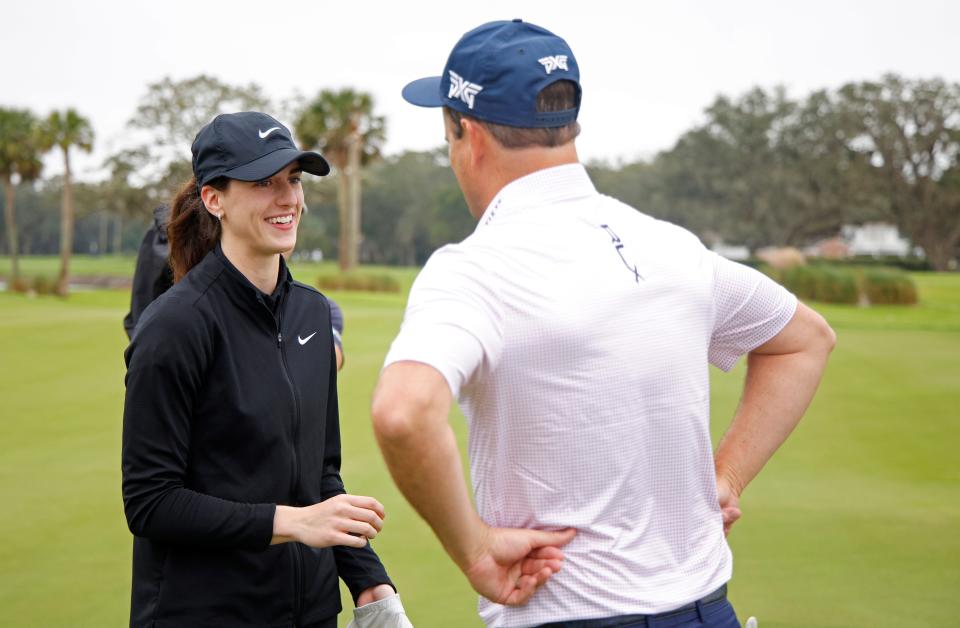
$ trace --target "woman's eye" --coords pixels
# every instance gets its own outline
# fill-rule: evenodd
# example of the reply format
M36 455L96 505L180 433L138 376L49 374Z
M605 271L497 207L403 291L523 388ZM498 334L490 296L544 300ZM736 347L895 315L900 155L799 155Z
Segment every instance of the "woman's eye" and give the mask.
M295 177L291 177L290 182L290 183L295 185L301 183L301 177L297 176Z
M256 187L267 187L271 185L272 181L271 179L266 179L255 182Z

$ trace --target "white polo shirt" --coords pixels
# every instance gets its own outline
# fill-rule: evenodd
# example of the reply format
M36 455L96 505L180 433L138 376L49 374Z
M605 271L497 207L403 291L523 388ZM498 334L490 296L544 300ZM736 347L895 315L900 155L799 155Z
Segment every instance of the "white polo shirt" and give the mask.
M413 285L402 327L385 363L410 360L431 365L444 375L468 420L471 473L479 514L491 526L549 529L578 528L577 536L565 549L564 567L523 607L506 607L480 599L480 615L489 626L529 626L547 622L668 611L709 594L731 578L732 558L722 530L709 428L708 362L728 371L740 356L775 336L795 314L796 298L760 273L715 255L683 228L654 219L596 191L583 167L579 163L539 171L508 184L491 203L471 237L434 253Z

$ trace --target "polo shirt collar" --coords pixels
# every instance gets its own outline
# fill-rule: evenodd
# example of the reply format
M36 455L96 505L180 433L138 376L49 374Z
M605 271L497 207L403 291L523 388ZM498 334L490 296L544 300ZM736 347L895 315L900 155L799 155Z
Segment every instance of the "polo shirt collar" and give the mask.
M572 163L543 169L514 180L501 189L488 206L481 217L477 228L489 224L505 212L528 207L535 207L592 196L598 193L582 163Z

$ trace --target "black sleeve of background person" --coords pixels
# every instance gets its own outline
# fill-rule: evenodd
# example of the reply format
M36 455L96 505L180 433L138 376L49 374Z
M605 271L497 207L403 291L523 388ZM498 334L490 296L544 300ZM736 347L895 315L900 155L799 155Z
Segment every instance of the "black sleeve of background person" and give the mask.
M130 310L124 319L124 327L129 339L131 338L134 328L148 305L173 285L172 272L167 261L169 250L166 233L166 228L169 218L169 211L166 206L159 206L154 211L154 221L144 236L139 249L132 284Z
M344 546L333 546L333 552L339 576L348 587L355 603L362 592L379 584L388 584L396 590L379 558L369 544L360 549ZM321 498L325 500L336 495L344 493L345 489L340 475L341 453L335 355L331 349L331 361L327 407L325 447Z
M167 307L148 309L133 341L125 353L127 368L122 443L122 491L128 527L134 535L177 545L201 546L207 548L266 549L272 539L275 504L238 503L199 493L184 487L195 399L203 381L212 350L212 342L203 322L188 305L156 303Z
M337 303L328 297L326 297L329 306L330 312L331 325L335 332L333 335L334 344L338 347L343 355L343 350L342 336L344 325L344 317L341 309Z
M330 307L330 313L331 325L338 333L342 334L344 327L344 318L342 310L336 302L328 297L326 298Z

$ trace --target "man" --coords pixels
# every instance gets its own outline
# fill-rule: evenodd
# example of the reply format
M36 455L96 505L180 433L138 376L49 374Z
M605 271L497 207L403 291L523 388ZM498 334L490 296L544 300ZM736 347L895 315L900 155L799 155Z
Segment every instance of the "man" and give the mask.
M451 52L442 76L412 82L403 97L417 106L442 106L451 166L478 227L464 242L442 248L431 257L411 291L403 325L388 354L373 402L374 429L395 481L481 595L480 614L490 626L647 626L669 617L669 626L740 626L725 596L733 565L724 534L739 516L739 495L798 422L814 394L835 337L823 319L765 276L707 251L693 235L597 193L577 157L575 142L581 93L578 64L565 41L540 27L517 21L485 24L464 35ZM748 354L748 371L741 405L714 458L710 440L708 363L729 371L742 354ZM446 419L455 396L469 422L469 449L476 511L465 489L455 439Z
M169 247L167 236L167 228L170 218L170 208L162 203L153 210L154 219L144 236L138 253L132 282L130 310L124 318L123 323L128 339L132 337L136 325L147 306L173 285L173 273L168 263ZM342 339L344 320L342 311L336 302L328 298L331 320L337 371L341 370L344 362ZM288 258L293 251L284 254Z

